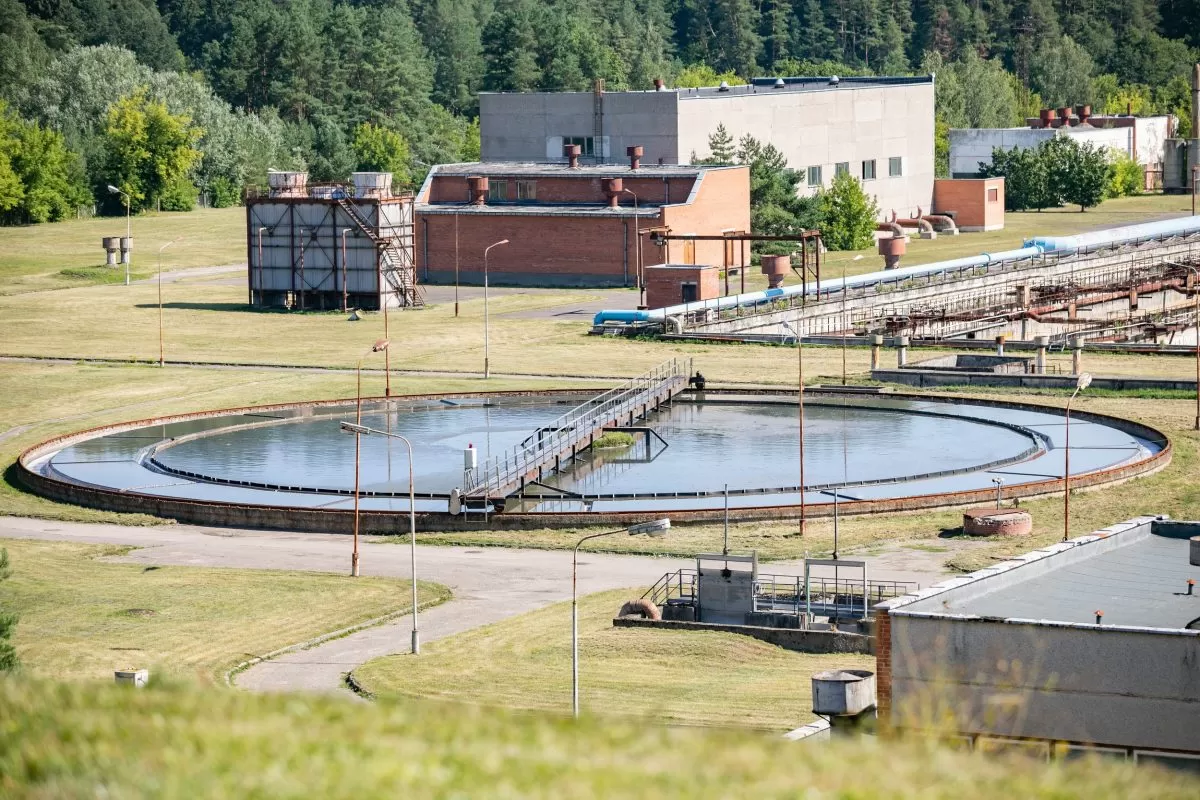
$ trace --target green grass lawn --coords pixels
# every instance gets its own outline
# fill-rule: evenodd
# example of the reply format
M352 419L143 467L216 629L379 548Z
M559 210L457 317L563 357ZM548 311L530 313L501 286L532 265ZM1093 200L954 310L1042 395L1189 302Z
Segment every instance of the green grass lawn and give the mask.
M868 739L804 744L750 732L671 729L630 721L517 714L428 703L351 704L333 697L202 692L184 687L158 687L139 691L0 678L0 796L36 798L152 797L169 798L382 798L386 797L591 798L889 798L921 800L1058 800L1077 796L1102 800L1195 798L1197 780L1157 769L1096 760L1050 765L1014 756L985 758L936 748L926 743Z
M104 236L124 236L126 228L124 217L105 217L26 226L0 227L0 295L52 289L115 280L109 273L119 273L119 281L124 282L124 265L113 269L105 268L105 254L100 242ZM162 253L163 268L167 270L189 267L243 263L246 259L245 211L242 207L221 209L201 209L186 213L151 213L132 217L134 252L131 266L134 272L148 275L157 269L159 248L174 239L183 238Z
M582 598L579 611L581 705L586 711L605 716L639 717L669 724L712 725L786 731L812 721L810 679L812 673L837 667L874 669L874 657L847 654L823 655L799 654L734 633L669 631L612 627L612 619L624 601L641 596L642 588L599 593ZM382 698L427 698L516 709L571 712L570 603L562 603L429 644L419 658L399 655L376 659L353 671L360 685Z
M112 680L112 670L137 667L201 682L219 681L224 672L246 659L407 608L410 582L380 578L358 578L322 573L228 569L112 563L110 558L122 555L130 548L0 538L0 546L8 550L13 575L0 585L0 607L20 615L14 642L24 670L38 677L66 680ZM447 600L450 590L436 584L419 583L421 603Z

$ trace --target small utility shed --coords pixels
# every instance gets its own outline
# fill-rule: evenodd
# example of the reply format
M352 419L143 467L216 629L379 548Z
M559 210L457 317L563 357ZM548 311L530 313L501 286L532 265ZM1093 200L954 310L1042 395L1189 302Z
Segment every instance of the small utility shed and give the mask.
M881 714L897 727L919 728L951 718L958 734L978 749L1023 749L1048 757L1095 751L1115 757L1160 762L1200 770L1200 596L1191 582L1200 579L1200 566L1190 560L1191 537L1200 536L1200 524L1149 516L1125 521L1068 542L1053 545L877 606L877 670Z

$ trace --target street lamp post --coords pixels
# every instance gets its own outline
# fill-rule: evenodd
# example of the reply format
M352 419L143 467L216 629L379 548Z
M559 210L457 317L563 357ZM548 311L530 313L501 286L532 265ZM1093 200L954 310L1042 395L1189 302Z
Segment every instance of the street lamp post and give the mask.
M1196 410L1194 422L1194 430L1200 431L1200 270L1195 267L1186 266L1193 278L1192 290L1195 303L1195 320L1194 318L1196 341L1195 347L1196 365Z
M412 614L411 653L418 656L420 652L420 641L418 625L418 599L416 569L415 525L415 502L413 448L410 440L399 434L379 430L356 424L341 422L340 426L343 431L356 436L356 440L363 435L379 435L400 440L407 446L409 467L409 497L410 559L412 590Z
M644 268L642 264L642 254L640 234L640 217L638 216L639 200L637 194L626 187L623 191L630 194L634 198L635 238L635 267L636 279L639 291L639 306L644 305L644 282L643 278Z
M626 528L584 536L578 541L573 550L572 599L572 702L573 716L578 718L580 714L579 689L578 622L577 584L578 553L581 546L589 540L627 532L630 536L647 535L653 537L664 536L671 526L669 517L657 520L633 525Z
M355 465L354 498L353 541L351 576L359 577L359 552L360 508L360 475L361 433L355 432ZM364 359L372 353L386 350L390 344L387 339L380 339L375 342L371 349L358 358L356 370L356 425L361 427L362 417L362 403L361 372Z
M1067 541L1069 537L1070 506L1069 502L1070 482L1070 419L1071 405L1079 392L1089 386L1093 377L1087 372L1078 375L1076 386L1066 405L1064 458L1064 518L1063 541Z
M157 279L158 321L159 359L159 364L160 368L165 367L165 354L163 320L162 272L162 255L163 251L184 237L178 237L161 246L158 250Z
M801 536L805 535L806 519L806 504L804 492L805 482L804 429L804 391L802 338L799 331L800 325L798 317L795 327L786 322L781 323L785 328L793 333L797 343L798 361L798 393L799 443L799 470L800 484L799 488L800 502L800 516L799 531Z
M131 196L127 193L116 186L110 184L106 187L110 193L119 194L123 197L126 208L126 218L127 226L126 239L130 245L130 247L125 258L126 271L125 278L125 286L130 285L130 272L132 256L131 225L130 209L131 205Z
M486 247L484 251L484 355L484 379L490 378L489 352L489 320L488 297L488 259L490 250L495 247L509 243L509 239L503 239L492 244Z

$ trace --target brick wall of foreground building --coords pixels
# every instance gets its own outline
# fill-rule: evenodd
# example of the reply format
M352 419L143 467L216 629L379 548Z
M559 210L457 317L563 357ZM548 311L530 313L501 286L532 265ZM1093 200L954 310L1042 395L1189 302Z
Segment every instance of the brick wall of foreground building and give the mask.
M476 165L451 165L449 174L432 173L416 199L416 259L418 280L427 283L453 283L482 284L484 248L506 238L510 243L493 249L487 262L490 283L541 286L631 286L636 284L639 230L667 226L675 233L710 235L749 228L749 170L745 167L699 168L591 168L576 172L563 165L509 165L477 165L492 186L505 181L506 201L490 201L481 206L469 205L467 182ZM722 265L725 242L695 242L690 248L677 241L670 244L670 258L678 262ZM617 176L639 198L636 214L632 196L622 193L618 208L608 208L601 180ZM646 235L641 236L641 264L652 265L668 261L667 246L659 247ZM536 200L515 202L517 181L536 181Z

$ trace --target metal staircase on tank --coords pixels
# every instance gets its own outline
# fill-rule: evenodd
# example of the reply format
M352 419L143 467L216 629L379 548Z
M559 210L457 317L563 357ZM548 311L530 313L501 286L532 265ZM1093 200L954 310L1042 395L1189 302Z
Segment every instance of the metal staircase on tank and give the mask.
M400 306L406 308L422 308L425 304L423 294L416 281L415 266L412 261L398 245L395 238L386 238L379 236L362 216L348 198L340 197L336 200L342 209L375 245L379 251L381 264L381 274L391 290L400 300Z

